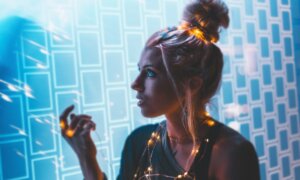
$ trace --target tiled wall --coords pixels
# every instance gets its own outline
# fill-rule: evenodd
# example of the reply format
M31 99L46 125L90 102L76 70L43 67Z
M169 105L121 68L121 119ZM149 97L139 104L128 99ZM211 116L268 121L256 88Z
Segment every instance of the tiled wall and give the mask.
M178 25L185 0L91 0L85 1L69 0L43 3L31 1L26 6L40 16L23 13L21 17L15 17L2 22L0 32L6 36L0 36L0 110L1 116L0 127L0 179L83 179L76 156L59 134L58 115L68 104L75 104L77 113L90 113L97 124L97 129L93 136L98 149L98 159L103 169L111 180L118 174L120 155L125 138L133 129L143 124L161 121L162 117L147 119L142 117L136 104L135 95L130 88L130 84L138 73L136 65L144 43L151 33L169 25ZM299 1L281 0L226 0L230 9L231 23L230 28L222 33L222 39L218 44L222 49L225 59L222 85L219 92L212 101L209 108L214 117L238 130L255 145L259 158L262 179L300 179L300 133L298 107L298 100L295 57L299 54L294 43L297 36L293 25L291 9Z

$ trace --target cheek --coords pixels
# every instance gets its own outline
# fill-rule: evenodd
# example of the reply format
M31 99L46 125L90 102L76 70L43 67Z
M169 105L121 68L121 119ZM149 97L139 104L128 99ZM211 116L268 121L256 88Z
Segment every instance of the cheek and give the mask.
M173 88L169 82L163 82L165 83L161 83L153 84L155 85L151 88L149 88L149 92L147 93L151 94L151 98L150 101L153 107L156 111L165 111L176 104L177 102L177 98L176 93Z

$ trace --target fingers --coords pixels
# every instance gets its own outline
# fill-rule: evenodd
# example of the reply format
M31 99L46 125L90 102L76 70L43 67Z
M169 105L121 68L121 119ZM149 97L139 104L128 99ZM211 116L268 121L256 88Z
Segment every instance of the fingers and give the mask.
M85 123L83 127L83 129L80 133L81 136L84 136L89 135L92 130L95 130L95 123L91 122L93 121L88 121L90 122Z
M74 108L74 105L70 105L72 106L67 107L64 111L60 116L60 126L62 130L62 131L66 129L68 129L68 125L67 118L70 113Z
M71 122L69 127L65 133L66 136L70 138L74 136L81 135L81 132L86 129L88 129L88 131L96 129L95 128L95 123L91 121L91 116L83 114L84 115L77 115L71 114Z
M83 114L81 115L77 115L77 116L73 114L72 113L71 118L70 129L75 129L78 124L80 120L84 119L85 120L91 120L92 117L88 115Z

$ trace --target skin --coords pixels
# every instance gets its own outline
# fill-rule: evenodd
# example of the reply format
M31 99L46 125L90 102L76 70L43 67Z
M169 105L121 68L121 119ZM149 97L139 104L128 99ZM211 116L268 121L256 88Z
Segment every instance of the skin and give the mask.
M138 104L141 109L141 113L146 117L154 117L162 115L166 117L168 135L179 138L185 137L189 137L189 133L183 128L180 117L182 117L180 103L184 97L184 93L178 98L168 78L164 68L160 49L156 48L146 48L143 51L138 66L140 72L131 86L137 93ZM212 151L211 162L209 169L209 179L228 180L236 180L240 179L247 180L255 180L259 179L258 161L252 145L236 132L225 126L221 131L218 139L217 139ZM62 114L60 119L68 125L62 130L62 134L78 156L84 176L88 179L103 179L103 174L96 160L96 148L90 136L90 131L96 127L92 121L90 116L86 115L71 115L71 122L68 124L67 119L74 107L70 105ZM179 165L186 170L190 168L194 157L190 156L193 146L192 139L182 144L170 141L170 146L172 150L177 152L175 158ZM208 126L199 127L200 136L204 136L208 129ZM66 136L66 128L74 129L75 133L73 137ZM201 83L194 83L191 88L196 91L201 87Z

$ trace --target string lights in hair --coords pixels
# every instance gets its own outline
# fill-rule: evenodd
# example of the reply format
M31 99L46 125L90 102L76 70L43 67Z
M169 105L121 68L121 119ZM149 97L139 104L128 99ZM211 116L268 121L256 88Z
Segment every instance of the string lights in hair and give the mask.
M216 43L217 41L218 40L214 37L209 35L209 34L205 28L202 26L204 26L202 21L200 24L196 23L191 23L186 21L182 21L180 25L176 28L179 30L183 30L188 32L190 36L194 36L198 39L206 43Z

